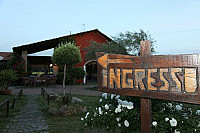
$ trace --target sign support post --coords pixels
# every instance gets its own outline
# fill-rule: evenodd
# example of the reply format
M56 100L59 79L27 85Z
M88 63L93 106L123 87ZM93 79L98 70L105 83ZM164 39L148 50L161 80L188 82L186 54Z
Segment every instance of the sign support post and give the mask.
M151 99L145 98L140 98L140 110L141 114L140 112L141 117L140 115L141 119L141 133L151 133L151 125L152 121L151 112ZM151 42L149 41L141 41L140 44L140 55L143 56L147 56L151 55Z

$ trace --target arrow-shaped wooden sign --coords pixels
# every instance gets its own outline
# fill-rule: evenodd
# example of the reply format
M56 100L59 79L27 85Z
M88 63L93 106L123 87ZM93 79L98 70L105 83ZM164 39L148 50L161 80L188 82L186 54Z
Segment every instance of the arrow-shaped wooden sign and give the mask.
M109 92L132 96L132 95L136 96L161 99L194 103L200 103L200 95L199 84L200 76L199 78L200 54L184 55L168 55L136 56L113 54L105 54L98 58L98 68L101 70L98 70L98 74L99 90Z

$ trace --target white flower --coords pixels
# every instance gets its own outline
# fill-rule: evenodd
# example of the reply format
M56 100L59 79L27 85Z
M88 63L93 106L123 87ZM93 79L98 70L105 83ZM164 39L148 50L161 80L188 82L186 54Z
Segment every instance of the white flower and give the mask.
M196 115L200 115L200 110L197 110L196 113Z
M127 127L129 127L129 123L126 119L124 122L124 125Z
M121 110L121 105L119 104L117 108L120 108Z
M157 126L157 122L155 120L154 122L153 120L152 125L156 127Z
M120 113L121 112L121 108L116 108L115 111L115 113Z
M200 120L199 123L197 127L200 127Z
M115 95L113 94L111 94L111 99L113 99Z
M165 118L166 123L168 120L169 122L169 118Z
M167 106L170 108L172 108L173 104L172 106L172 103L168 103Z
M107 112L103 113L106 114L107 114Z
M94 114L94 117L96 117L97 113L96 115L96 111Z
M84 119L85 118L81 118L82 122Z
M116 100L119 99L120 95L117 95L115 98Z
M128 105L128 101L122 101L122 107L126 107Z
M173 127L177 126L177 120L173 118L171 118L173 119L169 121L171 126Z
M107 110L109 110L109 105L107 103L105 106L106 111Z
M121 125L122 124L118 123L118 126L121 127Z
M116 119L119 123L120 119L120 118L116 118Z
M107 99L107 93L103 93L102 95L102 99L103 98Z
M121 104L122 107L126 107L128 109L133 109L134 108L133 103L134 102L123 101L119 99L118 98L118 103Z
M122 104L122 100L120 99L118 99L118 103L121 104Z
M103 113L101 107L99 107L99 114L102 115Z
M99 102L102 102L102 99L99 99Z
M187 109L189 110L191 115L192 115L192 109L191 108Z
M87 112L85 118L86 120L87 116L88 118L89 112Z
M175 129L174 133L180 133L180 131L176 130Z
M134 108L133 103L134 102L129 102L127 106L127 109L133 109Z
M178 105L175 106L175 107L177 111L178 111L182 110L182 106Z

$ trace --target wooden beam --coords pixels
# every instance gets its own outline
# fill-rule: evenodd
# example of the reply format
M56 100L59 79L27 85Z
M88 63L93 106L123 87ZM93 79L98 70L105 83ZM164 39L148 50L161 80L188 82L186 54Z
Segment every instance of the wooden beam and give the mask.
M151 110L151 99L145 98L141 98L140 101L141 122L141 133L151 133L151 125L152 121ZM151 42L149 41L141 41L140 48L140 55L143 56L150 56L151 54Z

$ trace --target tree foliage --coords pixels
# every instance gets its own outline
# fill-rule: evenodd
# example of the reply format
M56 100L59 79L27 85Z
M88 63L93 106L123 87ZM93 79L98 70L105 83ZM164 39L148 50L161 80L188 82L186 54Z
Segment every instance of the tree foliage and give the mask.
M79 47L78 48L74 42L61 42L59 46L55 49L53 54L52 57L52 62L55 63L59 65L64 65L63 86L63 97L65 100L65 83L66 75L67 67L68 69L74 67L72 66L80 62L81 60L81 55Z
M112 37L114 41L118 44L122 45L127 48L128 52L130 52L135 55L139 55L140 49L140 41L151 41L151 52L154 53L155 51L154 47L154 43L156 42L151 36L151 35L147 33L142 30L138 31L140 32L133 32L127 31L124 33L119 33L119 35Z
M81 56L79 47L77 47L75 43L71 42L67 42L69 43L62 43L55 49L53 54L52 57L52 62L59 65L65 65L65 63L68 67L78 63L81 61Z
M126 49L123 45L118 44L113 41L105 43L98 43L93 41L90 46L84 48L83 50L87 51L85 55L86 60L91 60L96 59L96 52L104 52L108 53L123 54L128 54L127 50Z

